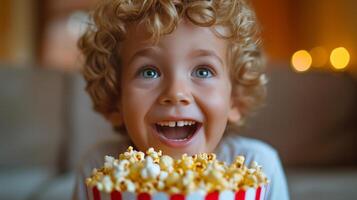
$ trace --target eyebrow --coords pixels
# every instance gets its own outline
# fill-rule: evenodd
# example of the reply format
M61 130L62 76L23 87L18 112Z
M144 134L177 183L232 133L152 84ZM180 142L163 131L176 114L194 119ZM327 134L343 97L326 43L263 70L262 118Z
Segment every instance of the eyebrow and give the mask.
M224 64L222 59L212 50L200 49L199 49L192 51L191 56L192 57L204 57L206 56L213 57L219 61L222 65Z
M138 57L144 57L148 55L154 55L152 54L156 55L158 51L161 51L157 48L153 47L145 47L147 48L142 48L144 49L139 50L133 54L129 60L129 64Z

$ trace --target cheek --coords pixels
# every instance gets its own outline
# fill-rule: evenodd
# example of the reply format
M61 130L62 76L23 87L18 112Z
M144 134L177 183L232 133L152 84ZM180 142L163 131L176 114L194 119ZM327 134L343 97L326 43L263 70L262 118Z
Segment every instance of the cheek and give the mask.
M124 125L126 127L127 133L136 146L141 147L148 147L148 136L146 126L145 127L146 114L150 108L151 104L151 97L147 95L141 90L136 89L131 87L127 87L126 90L122 91L122 102L121 106ZM145 98L145 101L141 100Z
M210 132L218 133L216 131L222 132L224 131L228 118L228 113L230 106L231 91L230 87L230 83L226 81L222 81L220 82L215 82L214 84L208 85L197 90L197 94L198 94L197 98L198 104L200 108L204 114L206 119L206 124L207 128L211 130Z
M230 105L231 91L230 82L226 81L215 81L208 84L203 87L200 87L196 89L196 93L200 100L199 100L203 110L207 110L206 111L211 113L212 112L216 113L216 115L221 115L225 113L228 114L228 109L229 111Z
M205 141L204 145L204 151L210 152L214 151L214 150L221 139L224 133L227 124L228 118L228 113L230 105L230 96L231 98L230 88L227 88L227 85L225 83L225 88L222 83L222 87L217 87L218 85L213 86L215 87L209 87L200 90L200 99L198 96L196 102L205 117L204 126L203 125Z
M123 113L124 122L125 126L127 126L128 131L135 130L135 132L142 127L143 127L145 120L146 113L147 113L153 103L154 100L150 92L141 89L137 89L134 87L126 87L122 94L122 105L121 105ZM145 99L145 101L142 100Z
M130 79L131 76L125 76L125 70L122 75L122 80L121 84L122 88L121 93L121 107L124 124L126 127L129 135L141 136L144 140L147 134L147 131L145 127L145 122L147 122L147 115L152 106L155 104L157 93L156 89L158 84L157 80L148 84L143 84L143 81L139 79Z

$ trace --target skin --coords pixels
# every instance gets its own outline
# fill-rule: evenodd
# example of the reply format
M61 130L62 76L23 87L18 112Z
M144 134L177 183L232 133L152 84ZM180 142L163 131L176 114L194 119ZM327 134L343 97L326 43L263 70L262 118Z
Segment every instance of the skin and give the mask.
M139 150L144 151L150 147L161 149L164 153L177 158L184 153L191 155L201 152L213 152L222 137L228 121L237 122L240 118L239 108L232 102L231 84L227 62L227 49L228 41L216 36L211 28L197 26L183 19L172 34L162 36L156 45L149 41L150 34L146 32L143 25L129 26L127 37L120 50L120 56L122 61L121 82L121 98L117 105L119 112L112 115L111 119L114 124L123 124L126 128L128 135ZM171 146L160 140L158 135L153 132L154 124L161 121L166 121L172 119L193 119L203 124L190 143L183 146Z

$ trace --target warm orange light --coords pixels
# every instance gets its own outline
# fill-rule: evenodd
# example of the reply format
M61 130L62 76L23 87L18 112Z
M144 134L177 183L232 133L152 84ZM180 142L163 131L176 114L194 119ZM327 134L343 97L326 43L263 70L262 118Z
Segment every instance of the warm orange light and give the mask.
M295 52L292 57L291 62L294 69L298 72L303 72L308 70L311 66L312 62L312 58L310 54L305 50L300 50L296 52Z
M325 48L321 47L314 47L310 52L312 59L312 66L315 67L321 67L325 65L328 61L328 54Z
M330 57L330 61L333 67L336 69L340 70L346 68L348 64L350 61L350 55L346 48L342 47L338 47L340 48L336 48L331 52Z

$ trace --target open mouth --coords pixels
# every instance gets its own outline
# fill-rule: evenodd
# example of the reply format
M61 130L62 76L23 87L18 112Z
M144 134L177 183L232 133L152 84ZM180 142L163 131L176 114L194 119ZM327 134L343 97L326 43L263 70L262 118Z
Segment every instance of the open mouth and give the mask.
M185 121L166 121L155 123L155 127L158 134L165 139L173 141L178 141L176 142L185 141L191 139L199 129L201 127L201 123L195 121L189 120Z

